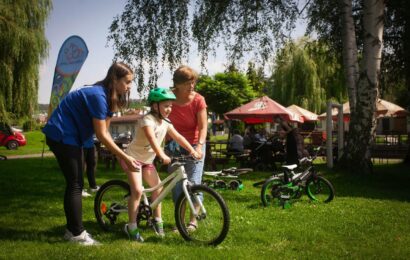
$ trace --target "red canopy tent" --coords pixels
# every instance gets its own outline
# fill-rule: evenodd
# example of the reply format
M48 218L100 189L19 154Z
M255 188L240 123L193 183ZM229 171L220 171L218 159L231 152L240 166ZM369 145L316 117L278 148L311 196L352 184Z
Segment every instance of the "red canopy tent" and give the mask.
M262 97L254 100L235 109L224 114L226 118L231 119L236 119L244 121L245 123L252 124L268 122L273 122L274 116L280 116L286 120L291 121L299 122L303 123L303 118L291 111L287 109L278 103L266 96Z

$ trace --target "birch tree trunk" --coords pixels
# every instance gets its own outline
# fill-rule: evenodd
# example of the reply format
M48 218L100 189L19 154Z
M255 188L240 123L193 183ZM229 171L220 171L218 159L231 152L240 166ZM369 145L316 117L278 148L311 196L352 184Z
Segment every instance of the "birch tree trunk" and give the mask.
M364 36L363 57L360 69L360 73L355 85L355 88L350 86L353 76L348 74L349 78L348 87L350 106L351 111L348 141L345 151L343 160L347 161L342 165L347 165L351 171L365 173L372 173L372 166L370 150L371 143L372 143L376 125L376 103L378 96L381 57L383 33L383 28L384 0L364 0L363 14ZM347 41L343 43L347 62L347 66L354 66L353 61L348 59L354 55L348 53L354 50L350 45L351 37L347 37ZM344 25L348 34L350 32L351 21L345 19ZM350 2L351 8L351 1L344 0L343 3ZM356 64L357 62L357 49L356 51Z

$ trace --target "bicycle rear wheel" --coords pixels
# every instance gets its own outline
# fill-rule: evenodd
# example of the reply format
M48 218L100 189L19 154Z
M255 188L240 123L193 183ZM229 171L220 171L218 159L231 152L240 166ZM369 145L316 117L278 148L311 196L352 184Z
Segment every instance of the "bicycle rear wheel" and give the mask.
M229 211L224 200L217 192L210 188L202 185L195 185L188 188L191 199L195 206L199 211L196 220L196 229L194 229L190 226L191 214L191 209L183 192L180 197L179 197L175 205L175 218L177 227L180 233L185 240L208 245L218 245L224 240L229 230L230 220ZM199 206L198 201L202 201L203 209Z
M318 176L314 178L310 178L306 183L306 193L309 198L314 201L322 202L327 203L333 200L335 191L334 192L334 188L332 185L328 180L321 176Z
M94 212L98 223L103 230L108 231L121 231L126 223L128 223L128 199L130 192L130 188L128 183L124 181L120 180L110 180L102 185L98 191L95 198L94 205Z
M267 207L268 206L279 206L280 204L280 192L279 188L283 183L283 182L280 178L276 177L273 177L265 181L261 189L261 199L263 206Z

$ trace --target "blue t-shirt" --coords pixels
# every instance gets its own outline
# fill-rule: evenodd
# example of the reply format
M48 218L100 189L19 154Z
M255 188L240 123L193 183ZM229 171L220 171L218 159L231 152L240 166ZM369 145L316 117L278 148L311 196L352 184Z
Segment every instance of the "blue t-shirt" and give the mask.
M43 133L49 138L55 141L70 145L78 146L82 147L86 141L92 139L94 132L92 120L94 118L101 120L104 120L108 117L112 117L113 114L110 110L108 105L106 89L101 86L87 86L71 92L63 99L51 115L46 125L43 129Z

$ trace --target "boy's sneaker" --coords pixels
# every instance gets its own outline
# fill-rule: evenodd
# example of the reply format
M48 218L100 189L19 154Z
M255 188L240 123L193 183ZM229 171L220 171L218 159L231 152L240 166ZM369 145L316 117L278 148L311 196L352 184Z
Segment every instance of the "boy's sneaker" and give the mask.
M100 243L91 237L91 235L84 230L81 234L77 236L73 236L73 234L68 230L66 230L64 237L64 239L68 240L68 241L76 243L87 246L92 245L100 245Z
M142 236L140 234L138 228L135 229L131 231L128 228L128 224L125 224L124 228L124 232L128 235L129 239L138 242L144 242L144 240Z
M82 197L88 197L92 196L92 195L88 193L84 188L82 191Z
M90 192L94 193L98 191L100 187L101 186L97 186L94 188L90 188L90 190L89 188Z
M154 226L154 228L156 235L157 235L162 238L165 237L164 227L163 226L163 222L155 222L153 228Z

